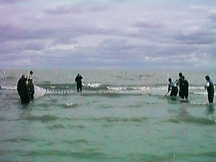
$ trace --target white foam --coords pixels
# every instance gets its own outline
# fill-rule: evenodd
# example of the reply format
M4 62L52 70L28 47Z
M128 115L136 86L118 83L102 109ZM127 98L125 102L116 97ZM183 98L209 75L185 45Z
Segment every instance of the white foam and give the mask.
M201 95L207 95L207 92L192 92L192 94Z
M85 86L93 88L97 88L101 86L101 84L99 83L89 83Z
M37 98L38 98L45 95L47 92L47 90L43 88L39 87L35 85L34 87L35 91L34 97Z
M56 86L50 86L51 90L52 89L56 88Z
M107 86L107 89L110 90L116 91L127 90L127 87L111 87Z
M67 101L66 106L71 106L75 104L73 103L68 103Z
M146 91L150 89L149 87L132 87L133 90L138 91L136 90L141 91Z
M18 88L15 86L1 86L1 89L12 90L16 90Z
M205 89L204 86L198 86L200 87L196 86L198 87L192 86L190 87L189 88L189 89L194 90L204 90Z

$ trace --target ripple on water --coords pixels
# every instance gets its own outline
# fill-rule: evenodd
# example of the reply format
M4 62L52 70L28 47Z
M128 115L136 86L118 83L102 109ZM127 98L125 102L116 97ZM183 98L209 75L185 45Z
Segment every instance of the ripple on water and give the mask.
M71 103L68 103L64 104L64 106L65 109L75 108L79 106L78 104Z
M56 124L46 127L51 130L64 129L66 129L66 127L60 124Z
M32 115L29 116L25 116L20 119L24 120L35 121L47 122L57 120L60 118L54 115L44 115L40 116Z
M4 142L8 143L6 142L14 143L27 142L35 142L35 140L33 139L21 137L22 138L18 137L15 137L17 138L12 138L1 141Z
M89 144L89 142L85 139L79 139L75 140L72 140L74 141L68 140L63 140L63 142L70 144Z
M168 122L178 124L182 123L182 122L191 124L200 125L216 125L216 121L215 120L211 120L208 118L195 117L191 116L186 116L188 117L178 117L171 119L169 119L163 122Z

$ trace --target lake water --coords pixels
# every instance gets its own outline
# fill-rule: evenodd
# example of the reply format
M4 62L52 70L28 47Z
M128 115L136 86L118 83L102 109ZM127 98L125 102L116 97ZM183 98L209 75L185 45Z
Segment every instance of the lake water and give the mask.
M170 76L174 79L178 79L178 72L169 72L161 71L157 72L135 71L116 71L100 70L96 71L51 70L34 70L34 76L36 87L35 99L27 105L22 105L19 98L16 88L17 81L23 73L28 74L26 70L11 70L7 71L0 71L0 102L0 161L21 162L66 162L70 161L79 162L110 162L171 161L183 162L182 161L207 162L216 161L216 116L214 112L214 105L208 106L206 91L204 88L206 74L210 75L212 80L216 82L216 77L215 73L193 72L183 72L190 84L189 102L183 102L178 99L173 99L164 96L167 91L167 80ZM76 87L74 79L78 72L83 76L83 93L76 92Z

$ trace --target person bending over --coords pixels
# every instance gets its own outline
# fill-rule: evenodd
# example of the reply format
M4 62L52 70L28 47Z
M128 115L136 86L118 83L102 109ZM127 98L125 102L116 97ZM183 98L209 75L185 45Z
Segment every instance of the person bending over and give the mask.
M168 88L168 93L171 89L171 93L170 96L177 96L178 90L178 88L176 82L173 83L171 78L169 78L168 81L169 81Z

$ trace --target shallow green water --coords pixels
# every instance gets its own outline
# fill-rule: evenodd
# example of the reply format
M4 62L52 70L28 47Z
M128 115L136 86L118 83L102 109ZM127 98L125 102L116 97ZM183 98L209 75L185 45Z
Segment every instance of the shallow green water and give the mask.
M6 74L1 74L0 83L3 88L0 91L0 161L27 161L31 162L64 161L88 162L95 161L186 161L215 161L216 157L216 116L214 112L214 107L207 104L207 97L203 85L205 84L204 73L192 73L187 72L186 75L191 86L190 93L190 100L187 104L178 100L163 97L167 90L166 81L168 76L177 79L179 73L155 72L82 71L80 72L84 77L84 89L82 93L77 93L75 89L74 78L76 75L76 71L34 71L35 79L37 87L37 97L34 101L27 105L21 105L18 95L15 88L17 81L23 72L21 71L6 71ZM215 75L212 73L212 79L216 81Z

